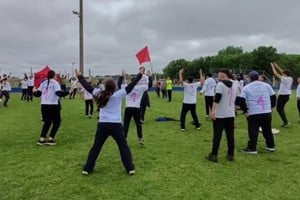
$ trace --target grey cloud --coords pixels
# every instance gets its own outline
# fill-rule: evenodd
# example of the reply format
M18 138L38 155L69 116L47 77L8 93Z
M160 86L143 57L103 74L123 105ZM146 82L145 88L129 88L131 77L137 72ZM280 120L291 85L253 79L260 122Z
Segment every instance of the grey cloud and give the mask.
M150 1L142 0L90 0L84 2L84 17L85 61L86 71L90 68L94 74L117 74L124 68L131 73L135 72L138 66L135 53L147 44L151 53L152 65L156 70L160 70L172 60L179 58L193 59L202 56L214 54L219 50L229 45L242 46L247 52L260 45L273 45L281 52L298 53L300 49L299 32L298 23L300 2L293 0L282 1L278 0L253 0L249 1L223 0L200 1L196 0L154 0ZM49 1L33 0L1 0L0 7L2 30L0 34L1 43L0 48L0 70L5 71L12 71L21 74L32 66L35 71L48 64L56 70L69 72L72 68L72 61L78 67L78 17L72 14L71 10L78 10L78 0L53 0Z

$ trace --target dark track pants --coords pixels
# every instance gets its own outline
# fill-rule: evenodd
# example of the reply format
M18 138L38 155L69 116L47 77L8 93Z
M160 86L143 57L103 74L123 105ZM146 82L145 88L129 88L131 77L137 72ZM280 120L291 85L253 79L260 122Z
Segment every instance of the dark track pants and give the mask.
M263 128L262 129L263 136L265 139L266 147L273 148L275 147L274 139L271 126L272 118L271 113L267 113L269 114L262 114L252 115L247 118L248 126L248 133L249 139L247 148L254 151L254 150L258 150L256 148L258 137L259 131L259 127Z
M218 118L215 120L213 120L213 136L212 155L218 155L218 150L219 148L223 130L225 130L227 141L227 146L228 148L227 155L234 155L235 142L234 139L234 118L232 117L230 118Z
M42 105L41 108L42 113L42 117L44 122L41 133L40 137L46 137L51 125L52 125L52 128L50 132L50 137L54 138L60 126L61 120L60 109L60 105Z
M208 116L210 113L211 108L212 110L213 102L213 98L215 97L211 96L205 96L205 101L206 115Z
M196 104L187 104L183 103L182 106L181 114L180 119L180 123L181 129L185 129L185 125L186 115L188 111L190 111L192 116L195 127L198 128L200 125L197 114L196 113Z
M111 135L116 142L118 146L121 157L122 162L127 172L128 172L135 169L132 159L132 156L126 140L124 136L122 124L120 123L98 123L93 145L90 150L89 153L85 166L84 166L83 170L90 172L92 172L94 168L97 157L98 157L103 145L108 137Z
M140 113L140 108L128 107L125 108L124 119L124 134L126 139L128 134L130 122L132 117L133 117L136 125L137 134L139 139L143 138L142 129Z
M91 115L93 115L93 108L94 110L93 100L91 99L87 100L85 100L85 114L86 116Z
M289 95L279 95L278 97L277 104L277 108L276 106L277 111L279 114L284 124L287 124L288 122L288 120L285 113L284 109L286 104L289 100Z

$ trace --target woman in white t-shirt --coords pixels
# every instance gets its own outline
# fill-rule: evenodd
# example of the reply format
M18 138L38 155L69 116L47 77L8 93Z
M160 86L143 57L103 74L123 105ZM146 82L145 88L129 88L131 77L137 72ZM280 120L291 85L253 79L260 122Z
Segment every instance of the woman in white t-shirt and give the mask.
M42 115L44 123L41 131L40 138L37 144L41 146L44 145L56 145L56 142L55 137L58 130L60 126L61 118L60 111L61 109L59 99L60 97L64 97L68 95L69 93L61 90L61 87L59 83L54 79L56 74L53 70L50 70L47 75L47 80L43 81L40 85L38 89L34 88L33 91L33 95L36 97L41 97L41 107ZM52 124L52 126L48 140L46 140L47 134L51 126Z
M83 95L85 103L85 117L88 118L92 118L93 114L94 107L93 100L93 95L89 92L83 88L79 91L84 94ZM91 85L92 83L91 81L87 82Z
M93 172L95 164L103 145L109 136L112 136L118 145L122 161L127 173L131 175L135 174L135 167L132 160L132 156L125 137L123 128L122 123L121 111L123 98L132 91L134 87L142 77L145 69L141 67L138 74L134 80L124 88L116 90L117 86L114 80L106 80L104 84L105 88L97 97L97 103L100 108L99 116L99 120L95 136L93 145L90 150L86 163L83 168L82 174L87 175L92 172ZM84 88L89 92L96 96L99 90L98 88L93 88L85 79L80 72L76 70L76 75L79 81Z
M291 71L287 70L282 70L277 63L273 62L274 63L271 63L272 70L275 76L280 79L280 84L278 94L279 94L277 102L277 106L276 108L283 122L283 124L281 127L287 128L290 124L290 123L287 118L284 109L286 104L289 100L289 97L291 94L292 93L291 88L293 82L293 78L289 75L291 75Z

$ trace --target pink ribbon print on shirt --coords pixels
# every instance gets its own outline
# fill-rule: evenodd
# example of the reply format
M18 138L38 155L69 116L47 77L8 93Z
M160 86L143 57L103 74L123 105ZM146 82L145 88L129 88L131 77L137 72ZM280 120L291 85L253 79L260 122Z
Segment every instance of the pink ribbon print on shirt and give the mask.
M130 97L133 103L134 102L135 102L137 98L137 94L138 93L134 92L130 95Z
M233 103L233 90L234 89L230 88L227 93L228 96L229 94L229 106L231 107Z
M265 110L264 105L264 100L262 96L261 95L257 101L257 105L260 105L261 106L263 111Z

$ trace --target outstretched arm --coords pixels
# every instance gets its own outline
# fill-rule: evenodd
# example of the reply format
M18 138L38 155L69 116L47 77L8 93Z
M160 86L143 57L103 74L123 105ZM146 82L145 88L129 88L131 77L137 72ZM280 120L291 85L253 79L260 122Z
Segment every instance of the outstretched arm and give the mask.
M282 75L281 71L278 71L280 72L279 74L277 69L276 67L277 63L275 66L275 63L271 63L272 70L274 75L278 78L280 78L281 74Z
M180 69L179 74L179 84L183 85L181 84L183 84L183 78L182 74L184 70L185 69Z
M75 75L77 76L78 80L81 84L85 90L92 94L93 93L93 89L94 89L82 75L80 71L76 69L75 70Z
M199 72L199 76L200 82L203 86L205 79L203 75L202 69L200 67Z

